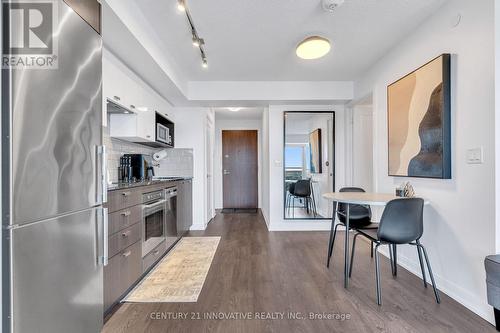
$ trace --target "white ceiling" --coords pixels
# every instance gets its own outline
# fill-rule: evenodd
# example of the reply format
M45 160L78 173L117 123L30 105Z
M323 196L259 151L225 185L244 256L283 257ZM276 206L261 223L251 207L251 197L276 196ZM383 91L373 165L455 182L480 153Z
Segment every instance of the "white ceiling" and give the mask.
M322 11L320 0L214 0L210 1L186 0L200 36L206 40L206 48L209 64L209 69L201 69L199 52L191 45L191 37L185 15L176 9L176 1L139 0L134 2L152 26L164 48L170 51L171 60L185 77L187 81L321 81L354 80L429 16L447 0L349 0L333 14ZM295 45L310 34L317 34L329 38L333 43L332 52L322 59L310 61L299 60L295 55Z
M254 107L246 107L241 109L241 110L237 112L233 112L226 108L214 108L216 120L257 120L262 119L264 108Z

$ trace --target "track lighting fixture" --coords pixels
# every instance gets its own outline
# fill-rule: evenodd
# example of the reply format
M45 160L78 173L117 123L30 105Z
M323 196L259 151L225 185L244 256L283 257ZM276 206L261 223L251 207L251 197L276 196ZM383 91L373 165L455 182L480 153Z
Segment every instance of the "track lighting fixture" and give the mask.
M188 8L186 4L186 0L178 0L177 4L178 10L185 12L189 25L191 29L192 39L192 45L199 49L202 62L202 67L207 69L208 63L203 45L205 44L204 39L200 38L196 30L193 20L191 16Z

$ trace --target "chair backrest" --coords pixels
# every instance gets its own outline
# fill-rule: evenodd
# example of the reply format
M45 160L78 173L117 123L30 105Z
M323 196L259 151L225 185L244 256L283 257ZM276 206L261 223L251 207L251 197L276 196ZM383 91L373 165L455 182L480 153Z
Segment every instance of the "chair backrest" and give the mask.
M308 180L298 180L295 184L294 193L292 193L296 196L305 197L307 197L311 195L311 183L310 179L306 179Z
M288 189L289 193L293 195L295 190L295 183L290 183Z
M420 198L402 198L390 201L386 206L381 218L378 231L378 238L383 241L399 244L405 244L419 239L423 233L423 212L424 200Z
M357 205L350 205L350 221L355 220L365 220L368 224L371 220L372 215L371 210L369 206ZM344 187L339 190L339 192L365 192L365 190L361 188L357 187ZM344 213L345 213L346 209L346 204L338 203L338 211ZM341 214L337 214L339 219L343 223L345 223L345 216Z

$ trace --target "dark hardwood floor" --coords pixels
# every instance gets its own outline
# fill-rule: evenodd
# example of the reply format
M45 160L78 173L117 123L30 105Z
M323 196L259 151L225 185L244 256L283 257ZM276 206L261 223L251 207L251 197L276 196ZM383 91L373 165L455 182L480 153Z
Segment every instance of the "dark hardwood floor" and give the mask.
M337 239L333 265L328 270L325 266L328 232L268 232L262 217L256 214L219 214L205 232L191 232L190 235L221 236L221 240L198 301L193 303L122 304L106 322L103 332L434 332L495 332L494 327L444 294L441 294L442 304L436 304L431 287L424 289L420 279L400 267L396 279L391 276L389 262L382 255L382 286L383 306L377 306L375 299L374 261L370 258L368 242L358 242L356 260L349 289L343 289L342 236ZM284 319L202 319L207 314L240 316L249 312L254 316L256 312L266 316L284 314ZM308 319L309 313L324 314L344 314L349 319ZM286 318L293 313L299 313L299 319ZM187 318L180 318L178 313L187 314ZM170 316L178 316L174 319L164 319Z

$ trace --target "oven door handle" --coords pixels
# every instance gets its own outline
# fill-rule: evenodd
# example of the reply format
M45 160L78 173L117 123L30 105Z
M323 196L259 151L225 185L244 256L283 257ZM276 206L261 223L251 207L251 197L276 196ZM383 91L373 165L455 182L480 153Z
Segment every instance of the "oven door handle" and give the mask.
M147 205L143 205L143 209L149 209L154 208L158 206L163 205L167 202L166 201L164 198L163 200L161 200L152 204Z

